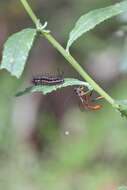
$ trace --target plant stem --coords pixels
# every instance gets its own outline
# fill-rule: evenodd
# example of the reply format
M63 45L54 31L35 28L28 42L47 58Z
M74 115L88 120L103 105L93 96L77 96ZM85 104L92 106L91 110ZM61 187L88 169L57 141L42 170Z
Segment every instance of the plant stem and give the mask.
M64 57L72 66L88 83L92 86L95 91L96 91L102 96L111 104L116 107L118 106L115 103L114 99L113 99L98 85L84 70L76 60L59 44L61 43L58 43L52 35L43 31L41 31L42 35L59 51ZM28 14L32 20L35 24L37 26L38 19L29 5L27 1L28 0L20 0Z
M20 0L24 7L26 11L34 23L36 25L38 21L38 19L33 11L27 1L28 0Z
M94 90L95 90L109 102L109 103L114 104L114 100L98 85L83 69L77 61L67 52L66 51L51 35L50 34L42 33L49 42L59 51L72 66L88 83L92 86Z

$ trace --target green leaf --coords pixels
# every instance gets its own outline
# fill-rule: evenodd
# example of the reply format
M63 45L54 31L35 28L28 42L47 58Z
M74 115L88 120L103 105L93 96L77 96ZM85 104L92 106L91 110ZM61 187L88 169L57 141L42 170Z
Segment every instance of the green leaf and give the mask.
M90 89L90 91L94 89L89 85L89 83L82 81L72 78L66 78L65 80L64 78L64 83L57 85L44 85L32 86L27 88L23 91L20 92L16 94L16 96L20 96L28 93L39 92L40 92L44 95L45 95L52 92L62 88L64 87L71 86L75 86L73 85L80 86L84 86L88 88L89 91Z
M36 29L32 29L28 28L29 29L25 29L17 33L16 33L9 37L4 46L2 61L0 68L1 69L7 69L12 75L17 77L18 78L20 77L24 69L24 67L28 57L30 49L31 49L37 33Z
M73 42L75 41L82 35L88 31L92 29L97 25L106 20L110 18L126 11L127 11L127 1L123 1L123 2L115 4L115 5L110 6L103 8L98 9L91 11L88 13L80 17L78 21L76 23L74 27L70 33L69 38L66 49L69 53L69 49Z
M122 186L117 189L119 190L127 190L127 186Z
M120 101L115 101L115 103L117 106L118 111L120 111L122 117L126 117L127 119L127 100L118 100Z

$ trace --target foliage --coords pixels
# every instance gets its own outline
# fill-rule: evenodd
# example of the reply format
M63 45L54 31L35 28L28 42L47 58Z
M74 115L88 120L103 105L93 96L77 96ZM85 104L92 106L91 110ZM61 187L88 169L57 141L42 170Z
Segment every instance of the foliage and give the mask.
M66 78L62 84L52 85L37 85L26 88L25 90L16 94L16 96L20 96L25 94L27 93L40 92L44 95L45 95L52 92L64 87L73 86L84 86L88 88L88 90L92 91L94 89L89 85L90 84L76 79L70 78Z
M10 37L9 37L4 46L3 57L1 65L1 69L7 69L10 73L18 78L20 77L24 69L28 56L34 41L36 36L36 29L25 29L21 31L15 34L14 34Z
M20 98L15 98L14 94L26 84L27 79L29 80L28 72L32 73L29 66L27 75L22 75L21 80L16 80L5 72L1 71L0 82L1 91L0 96L0 189L10 190L25 189L29 189L38 190L42 189L51 190L67 190L86 189L90 190L115 189L122 184L126 185L127 173L127 145L126 141L127 131L127 126L126 121L115 112L110 105L101 100L104 108L97 112L80 111L79 108L70 106L71 102L68 103L66 112L63 108L63 100L62 96L54 98L53 94L47 96L24 96ZM110 3L112 1L94 0L92 4L89 0L70 1L58 0L45 2L46 9L44 10L42 1L34 1L41 19L48 12L50 19L50 26L54 25L54 29L57 23L56 36L62 35L61 31L62 27L67 31L65 19L69 20L69 16L76 17L76 9L80 15L79 7L83 9L88 9ZM117 109L126 116L126 98L127 94L126 89L126 77L119 80L111 81L108 89L113 97L122 101L114 101ZM34 42L38 36L42 36L51 41L50 34L35 28L30 31L34 30L36 34L31 33L30 38L26 38L23 43L26 47L26 40L30 42L29 50L26 48L25 56L21 63L19 58L20 50L15 57L15 64L16 68L21 69L18 74L14 66L15 75L12 69L8 71L15 76L20 77L27 62L29 54ZM24 16L23 11L20 6L20 12L16 6L16 0L10 2L2 1L0 4L7 4L8 15L12 18L8 18L10 27L11 19L17 19L17 13L21 19L13 21L17 26L22 23L21 27L28 23L28 21L24 22ZM45 94L50 91L57 90L65 85L70 86L75 84L82 85L86 85L91 88L91 84L83 81L71 81L71 79L67 82L65 78L65 83L59 86L35 86L25 91L29 93L32 89L41 90ZM22 43L19 45L17 39L12 47L11 51L15 52L22 47ZM99 42L94 34L90 33L90 39L96 48ZM64 55L70 62L74 59L64 50ZM75 57L80 55L80 52L84 50L84 46L75 53ZM51 44L63 51L58 44L53 42ZM55 63L61 63L60 58L56 59L56 54L55 54ZM41 57L45 50L39 46L41 54ZM103 42L109 44L104 35ZM14 15L9 15L9 11L14 11ZM34 66L35 71L38 66L37 61ZM67 6L64 12L63 7L67 2ZM111 35L111 31L108 24L109 35ZM17 95L24 95L24 90L22 92ZM118 189L126 190L125 186ZM0 8L2 11L6 8L1 6ZM13 35L22 34L22 31ZM54 11L53 17L50 10ZM10 65L10 59L6 63ZM65 98L69 94L64 94ZM68 17L67 10L70 12ZM37 59L40 59L37 53ZM53 67L52 72L56 69ZM100 94L103 92L99 89ZM60 22L56 22L59 18ZM107 86L106 82L103 86ZM101 31L98 35L101 36ZM89 53L92 53L90 48ZM5 16L6 11L3 12ZM85 46L87 49L87 42ZM70 80L72 84L68 83ZM83 76L85 74L81 72ZM55 6L57 7L55 11ZM62 9L60 10L61 5Z
M6 68L13 75L20 77L23 71L25 63L29 54L29 52L32 47L36 34L41 34L57 49L80 75L90 84L95 91L96 91L103 97L114 107L118 109L122 114L122 115L126 116L125 111L121 110L121 108L102 88L94 81L71 55L67 52L65 50L49 33L50 33L50 31L45 29L47 25L47 21L44 25L41 24L39 19L38 19L34 13L26 0L21 0L21 2L34 23L35 23L36 27L36 29L26 29L23 31L16 34L9 38L5 45L5 46L1 68ZM91 12L81 17L70 34L70 36L67 47L67 51L69 51L69 48L74 41L83 34L93 28L98 24L107 19L126 11L127 7L127 1L124 1L120 3L112 6L97 10ZM27 88L25 92L27 92L31 90L31 88ZM31 92L35 91L33 90L33 88ZM59 87L63 87L62 85ZM17 47L18 44L18 49Z
M118 3L115 5L109 6L105 8L101 8L96 10L94 10L80 17L78 21L76 22L75 26L70 33L69 39L67 45L67 51L69 51L69 49L73 42L75 41L81 36L85 33L94 28L95 28L95 26L108 19L121 13L126 11L127 9L127 1L122 1L124 2Z

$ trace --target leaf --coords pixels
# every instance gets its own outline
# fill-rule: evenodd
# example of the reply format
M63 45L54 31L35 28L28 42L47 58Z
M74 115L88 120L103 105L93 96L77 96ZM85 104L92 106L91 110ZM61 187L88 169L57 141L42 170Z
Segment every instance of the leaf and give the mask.
M31 49L36 36L36 29L32 29L28 28L29 29L25 29L17 33L16 33L9 37L4 46L2 61L0 68L1 69L7 69L12 75L17 77L18 78L20 77L24 69L25 64L27 60L29 53L29 52Z
M127 119L127 100L118 100L120 101L115 101L115 103L117 106L118 111L120 111L122 117L126 117Z
M32 86L27 88L23 91L20 92L15 95L17 96L21 96L28 93L39 92L40 92L44 95L45 95L52 92L64 87L77 85L77 86L81 85L79 86L86 86L90 91L94 89L89 85L89 83L83 81L77 80L79 79L70 78L66 78L65 80L64 78L64 83L57 85L44 85Z
M110 6L103 8L98 9L91 11L88 13L80 17L78 21L76 23L74 27L70 33L69 38L66 49L69 53L69 49L73 42L75 41L82 35L88 31L92 29L97 25L106 20L110 18L126 11L127 11L127 1L123 1L123 2L115 4L115 5Z

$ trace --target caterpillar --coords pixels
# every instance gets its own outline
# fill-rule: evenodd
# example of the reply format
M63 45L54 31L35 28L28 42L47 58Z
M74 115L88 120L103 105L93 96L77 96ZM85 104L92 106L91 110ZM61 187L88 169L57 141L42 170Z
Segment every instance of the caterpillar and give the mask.
M42 76L44 75L40 76L33 77L32 82L32 84L36 86L39 85L53 85L62 84L64 81L63 77L61 75L57 76Z

